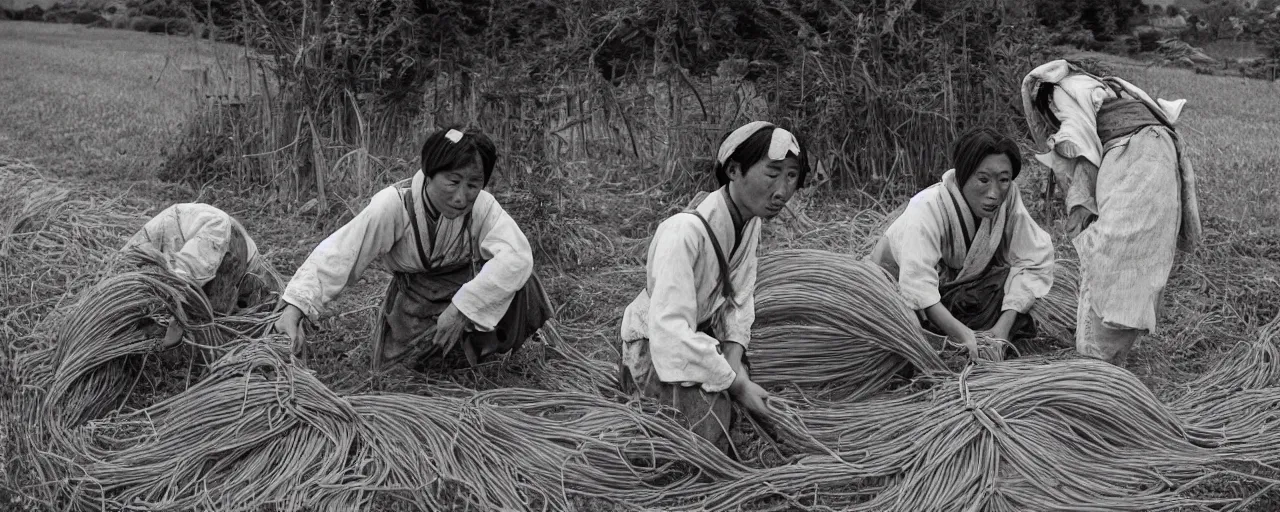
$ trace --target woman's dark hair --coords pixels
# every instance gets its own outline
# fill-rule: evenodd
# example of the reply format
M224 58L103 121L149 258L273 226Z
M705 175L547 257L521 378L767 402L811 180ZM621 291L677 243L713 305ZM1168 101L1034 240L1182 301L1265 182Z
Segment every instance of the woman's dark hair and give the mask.
M1050 127L1055 131L1060 128L1060 121L1053 112L1050 105L1052 104L1054 91L1056 86L1054 83L1041 83L1037 91L1037 96L1033 103L1035 110L1042 114L1049 123Z
M424 174L428 179L441 172L446 172L461 168L472 163L474 158L479 157L483 173L484 183L487 186L497 159L496 149L493 143L484 133L477 129L466 129L455 126L449 126L432 133L423 144L421 152L421 163ZM463 134L456 143L446 137L450 130L457 130Z
M950 154L958 185L963 186L987 156L1002 154L1008 158L1012 167L1012 178L1017 178L1021 168L1021 157L1019 148L1014 141L989 128L975 128L962 133L952 144Z
M716 178L721 186L729 184L731 180L728 174L728 170L731 163L738 163L744 175L749 168L767 156L775 127L767 127L758 131L741 143L723 164L717 164L715 168ZM797 186L802 189L805 185L805 180L810 168L808 158L808 150L802 137L792 132L795 137L800 149L801 155L788 154L798 158L800 165L800 171ZM732 134L731 132L721 138L721 143Z

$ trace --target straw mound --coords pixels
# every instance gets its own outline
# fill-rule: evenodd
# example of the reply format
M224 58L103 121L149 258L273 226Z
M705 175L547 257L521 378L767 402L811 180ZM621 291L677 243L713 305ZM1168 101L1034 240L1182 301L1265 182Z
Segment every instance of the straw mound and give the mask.
M0 331L5 333L7 339L16 340L40 331L37 326L56 305L65 300L74 298L79 291L97 280L88 270L101 269L106 261L146 220L140 207L124 203L123 199L104 198L91 191L76 191L68 184L45 176L32 165L0 155L0 241L0 270L6 283L21 283L0 288L0 304L7 313L0 320Z
M139 266L102 282L66 313L41 406L26 408L33 426L26 453L37 460L42 480L68 482L47 500L81 509L114 508L224 510L277 506L323 510L366 510L387 499L425 510L474 506L484 509L565 509L590 498L629 508L658 507L675 510L733 507L844 507L854 510L921 510L962 504L978 511L1077 507L1159 510L1210 504L1187 493L1230 461L1280 462L1273 449L1280 436L1274 424L1280 393L1275 341L1280 321L1271 325L1173 405L1162 404L1128 371L1096 361L1023 359L970 366L958 375L944 368L919 368L910 386L860 400L818 401L784 390L771 401L777 423L739 462L682 428L679 416L645 401L622 401L608 369L561 344L553 329L548 337L558 355L541 370L565 374L559 391L506 388L482 392L444 387L427 396L396 394L337 395L291 358L286 341L262 334L271 318L210 320L198 291L157 268ZM155 353L157 346L126 326L147 314L172 314L222 354L193 387L145 406L103 409L100 398L128 395L141 370L118 361ZM937 357L930 348L870 338L900 359ZM119 308L103 305L114 289ZM763 303L781 298L770 288Z
M1168 403L1162 403L1129 371L1094 361L1026 358L977 364L953 373L898 302L880 270L842 254L784 250L762 259L752 360L756 378L773 386L773 423L735 460L686 430L677 412L619 393L613 365L585 356L562 338L554 323L542 333L551 356L536 367L553 390L505 388L481 392L448 385L422 386L422 394L337 394L290 355L287 342L267 334L270 314L215 319L200 291L153 264L144 253L113 261L108 255L143 221L119 213L75 237L75 223L33 194L21 201L26 220L7 218L5 245L22 239L113 270L90 288L83 268L50 273L50 262L30 261L31 286L43 286L65 274L79 293L36 324L8 374L18 385L6 404L9 473L25 472L34 482L22 492L54 509L257 510L266 507L318 510L368 510L393 502L413 509L539 509L598 508L692 510L729 508L886 510L1171 509L1236 504L1243 500L1198 498L1195 489L1220 475L1279 483L1221 468L1238 463L1280 465L1279 318ZM189 333L178 348L161 350L156 331L139 327L173 318ZM1062 305L1055 318L1074 318L1073 307Z

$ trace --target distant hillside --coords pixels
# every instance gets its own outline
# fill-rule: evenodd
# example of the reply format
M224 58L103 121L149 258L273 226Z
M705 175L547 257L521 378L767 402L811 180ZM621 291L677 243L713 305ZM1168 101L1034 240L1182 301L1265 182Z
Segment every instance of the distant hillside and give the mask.
M0 8L15 10L25 9L33 5L39 6L43 9L47 9L55 4L62 3L58 0L0 0Z
M65 5L75 5L90 8L100 8L112 2L111 0L0 0L0 8L15 10L25 9L34 5L46 10L54 5L60 4Z

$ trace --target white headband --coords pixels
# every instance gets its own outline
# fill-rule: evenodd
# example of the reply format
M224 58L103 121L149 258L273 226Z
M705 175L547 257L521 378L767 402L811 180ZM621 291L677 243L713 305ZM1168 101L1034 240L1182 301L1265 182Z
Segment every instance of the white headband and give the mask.
M755 121L738 128L729 135L720 147L717 159L718 164L724 165L743 142L762 129L773 127L774 129L767 154L768 158L775 161L785 159L790 152L800 156L800 148L797 140L792 133L785 129L778 127L766 121Z

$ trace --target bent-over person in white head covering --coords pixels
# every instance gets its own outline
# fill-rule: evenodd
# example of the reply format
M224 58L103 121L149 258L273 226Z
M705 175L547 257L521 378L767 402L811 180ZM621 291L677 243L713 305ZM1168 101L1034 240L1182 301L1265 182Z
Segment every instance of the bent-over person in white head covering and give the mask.
M619 383L625 391L653 397L680 410L692 430L728 452L728 430L735 420L731 400L741 403L753 415L768 415L766 391L750 379L746 353L755 316L754 305L758 247L763 220L777 215L804 181L809 168L807 153L792 132L759 120L732 131L722 142L715 167L720 188L696 201L692 208L667 218L656 229L647 253L646 286L625 310L621 327L622 353Z
M169 206L147 221L142 228L125 243L120 252L149 250L159 258L165 268L203 291L215 314L227 315L274 301L283 288L281 277L259 252L258 248L241 223L225 211L206 203L180 203ZM182 331L176 322L171 322L164 343L165 348L180 341Z
M1121 365L1141 334L1155 332L1163 294L1178 250L1191 251L1200 243L1201 231L1194 173L1176 124L1185 101L1153 100L1146 92L1118 77L1097 77L1066 60L1052 60L1026 75L1022 85L1023 106L1039 153L1036 158L1052 169L1051 179L1064 187L1069 227L1079 256L1081 273L1076 328L1076 349L1083 355Z
M995 337L1008 340L1035 336L1035 327L1028 313L1037 300L1046 296L1053 283L1054 250L1050 236L1028 215L1015 180L1021 169L1021 155L1015 142L989 129L974 129L961 134L951 147L952 168L944 173L940 181L915 195L878 241L868 258L887 270L897 281L898 289L907 306L918 312L925 328L965 344L971 357L977 357L976 331L988 331Z
M472 366L487 356L516 350L548 320L553 310L535 274L532 250L523 232L489 192L485 191L497 159L495 145L482 133L451 128L430 134L422 146L421 169L411 177L380 190L358 215L319 244L291 278L283 296L284 309L275 328L293 338L295 352L303 352L302 318L317 321L337 296L358 279L375 259L380 261L394 276L386 291L372 347L371 363L376 372L384 363L404 361L421 366L459 346Z

